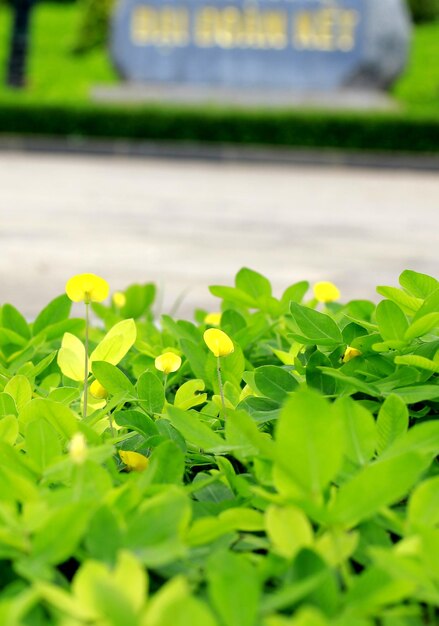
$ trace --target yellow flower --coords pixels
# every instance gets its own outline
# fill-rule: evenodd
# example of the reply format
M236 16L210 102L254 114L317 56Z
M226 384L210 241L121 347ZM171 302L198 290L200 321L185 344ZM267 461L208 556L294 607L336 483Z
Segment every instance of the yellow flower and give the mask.
M322 281L315 284L313 288L315 298L320 302L327 303L335 301L340 298L340 293L338 289L334 284L330 282L326 282Z
M128 451L120 450L119 455L122 461L125 465L128 471L137 471L139 472L143 471L147 468L149 463L149 459L145 456L139 453L132 451Z
M108 393L106 389L101 384L98 380L94 380L90 386L90 393L94 398L99 399L105 399L108 395Z
M87 456L87 445L86 440L84 436L81 432L77 432L72 438L69 444L68 448L70 459L76 464L80 465L86 460Z
M117 309L118 308L123 308L126 304L126 298L125 294L119 291L113 293L112 300Z
M234 351L234 346L232 341L228 335L224 332L218 329L210 329L206 330L203 337L206 344L209 349L216 357L227 356Z
M179 356L172 352L166 352L158 356L155 360L155 366L157 370L161 371L166 375L172 372L176 371L180 368L182 360Z
M213 326L220 326L222 314L219 312L213 312L215 313L210 313L205 316L204 321L205 324Z
M74 302L78 302L83 301L87 303L94 302L102 302L109 296L109 284L102 278L93 274L84 273L74 276L69 279L66 285L66 292L69 298Z
M343 358L343 362L346 363L355 358L362 355L362 352L355 348L348 346L345 351Z

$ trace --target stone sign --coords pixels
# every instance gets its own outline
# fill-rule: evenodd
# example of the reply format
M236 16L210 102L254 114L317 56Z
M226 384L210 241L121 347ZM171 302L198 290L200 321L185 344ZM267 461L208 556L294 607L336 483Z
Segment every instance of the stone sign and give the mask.
M410 23L404 0L119 0L113 19L111 49L114 62L123 77L133 82L166 83L189 85L212 85L236 88L269 88L308 91L325 91L344 87L385 88L400 74L405 65L410 39Z

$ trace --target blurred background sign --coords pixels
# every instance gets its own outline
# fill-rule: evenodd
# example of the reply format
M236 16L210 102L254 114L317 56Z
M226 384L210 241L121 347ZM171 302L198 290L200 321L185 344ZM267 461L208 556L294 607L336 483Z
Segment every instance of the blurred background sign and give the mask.
M388 87L402 72L406 63L410 39L410 21L404 0L260 0L249 2L244 0L122 0L116 6L113 21L111 43L112 57L122 76L128 81L195 85L200 84L242 88L269 88L312 91L326 91L344 87L380 89Z

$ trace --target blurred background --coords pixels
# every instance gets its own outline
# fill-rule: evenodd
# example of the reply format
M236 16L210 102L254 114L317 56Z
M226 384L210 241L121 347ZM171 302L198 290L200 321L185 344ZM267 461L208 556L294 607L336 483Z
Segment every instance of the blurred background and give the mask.
M326 98L273 108L209 102L131 101L96 100L96 89L124 89L108 51L113 0L0 0L0 303L11 302L31 319L49 299L63 291L65 281L73 274L88 271L105 276L115 291L135 282L157 282L161 293L160 308L189 318L196 307L214 310L218 307L206 288L210 284L231 284L239 267L246 266L268 275L277 293L296 280L332 280L340 287L344 299L373 297L376 284L396 284L399 273L406 268L437 275L439 218L439 0L410 0L407 6L413 23L409 58L405 70L386 94L389 106L340 107ZM10 60L15 41L15 59Z

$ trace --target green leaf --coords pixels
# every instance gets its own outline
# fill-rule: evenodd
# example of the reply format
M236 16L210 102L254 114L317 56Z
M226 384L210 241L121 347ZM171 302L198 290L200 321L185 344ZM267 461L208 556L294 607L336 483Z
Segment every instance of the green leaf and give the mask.
M233 287L223 286L219 286L215 285L209 287L210 293L215 296L223 299L229 302L240 305L250 308L256 308L257 304L252 296L239 289Z
M92 366L93 373L96 378L110 394L115 395L120 394L124 394L128 396L135 396L135 390L133 385L126 375L117 367L109 363L102 361L95 361Z
M49 515L45 517L43 523L36 531L32 544L31 558L38 561L44 565L49 564L55 565L64 561L73 555L85 531L89 517L91 512L89 507L84 507L83 503L80 502L76 503L68 503L59 508L52 510Z
M46 420L58 433L64 440L70 440L74 434L79 430L79 423L75 414L65 405L46 399L37 398L28 403L19 414L19 422L22 430L26 430L31 421L36 420Z
M65 320L69 317L72 303L66 294L59 296L50 302L39 314L35 320L32 327L33 333L34 336L51 325Z
M376 514L382 508L396 503L404 497L425 469L427 464L424 456L416 452L405 452L403 454L375 462L365 467L349 481L343 484L340 488L330 515L331 522L348 527L352 527Z
M137 284L130 285L124 292L126 300L124 307L122 307L121 312L124 318L132 318L137 319L143 315L150 307L154 302L156 291L155 285L151 283L141 285Z
M295 378L287 371L280 367L272 365L267 365L259 367L255 371L255 382L260 393L267 397L280 403L284 401L288 394L298 388L299 385Z
M417 321L426 315L430 313L436 313L439 309L439 287L427 298L426 298L424 302L417 312L412 321Z
M346 441L346 457L356 466L363 466L369 462L375 451L377 443L377 431L375 421L372 414L358 403L347 397L337 399L334 405L334 410L338 411L340 415L345 429Z
M175 576L162 586L149 602L145 620L141 626L218 626L218 623L204 602L191 596L191 591L188 582L181 576Z
M30 339L31 335L29 326L25 319L19 311L13 306L9 304L4 304L2 308L1 314L2 326L13 331L18 334L25 339Z
M205 379L205 374L207 355L200 345L186 339L182 339L180 342L181 348L185 356L188 361L193 372L198 379Z
M156 375L151 372L144 372L139 379L137 385L137 389L139 401L144 409L149 415L160 414L163 410L165 402L165 393L163 385Z
M35 478L21 462L18 458L11 455L8 457L4 454L7 443L2 441L0 444L0 450L3 454L2 463L0 466L0 501L6 501L11 503L22 502L37 502L39 495L35 482ZM9 451L15 452L15 450L9 446Z
M32 397L32 387L27 377L23 375L16 375L8 381L5 387L4 391L10 395L14 400L18 411L20 411L27 403L31 401Z
M337 386L336 379L326 375L322 368L326 368L327 371L332 369L332 364L329 358L324 354L318 350L315 350L309 359L306 368L305 374L307 386L314 389L325 395L332 395L335 393Z
M427 275L410 270L406 270L400 275L399 279L400 285L411 295L420 298L425 299L439 288L439 282L434 278Z
M277 473L300 488L306 493L315 497L320 495L322 491L336 475L341 465L345 446L342 420L338 411L334 411L329 403L321 396L314 392L308 391L302 391L294 394L284 406L277 424L275 437L276 453L275 466Z
M137 613L144 604L147 581L144 569L138 562L134 555L124 552L119 552L116 567L111 571L102 563L95 561L87 561L81 566L74 579L72 587L78 603L82 608L87 610L93 618L93 622L105 623L111 626L135 626L139 624Z
M169 440L163 442L155 448L149 460L149 464L147 470L142 477L143 484L180 484L183 482L183 477L185 469L185 459L183 451L174 441Z
M278 419L281 407L279 403L269 398L253 396L249 396L238 404L237 409L245 411L249 414L256 423L261 424Z
M439 326L439 312L435 312L431 313L428 313L422 317L414 321L406 331L404 339L411 340L429 333L435 329Z
M290 305L290 311L297 330L294 336L301 343L321 345L334 345L341 344L343 341L341 333L336 323L329 316L293 302Z
M10 394L5 392L0 392L0 418L8 415L12 415L17 416L17 410L16 405L14 399Z
M19 429L18 422L17 418L13 415L7 415L0 420L0 441L13 446L15 443L19 434Z
M377 397L381 396L380 391L373 385L353 376L350 376L346 374L340 369L329 368L320 366L319 368L323 374L331 377L342 382L347 386L350 393L354 393L356 391L360 391L373 397ZM353 389L349 389L350 386Z
M65 333L63 337L61 347L58 352L57 363L62 373L67 377L77 382L84 381L85 373L85 360L86 356L85 347L81 340L71 333Z
M117 365L127 353L134 343L136 339L137 333L136 325L133 319L127 319L115 324L100 342L90 356L90 362L99 361L105 361L113 365Z
M271 438L268 434L260 432L253 418L247 412L240 410L230 411L229 412L225 427L227 445L231 447L239 458L249 456L254 456L257 452L264 458L270 459L274 457L275 453L275 447Z
M402 310L405 313L412 316L419 310L423 303L422 299L407 295L404 291L393 287L379 286L376 290L379 294L398 305Z
M108 504L103 504L91 517L85 538L86 549L91 557L109 563L114 563L116 555L122 544L122 528L116 512ZM105 532L101 531L105 528Z
M183 411L175 407L167 406L167 415L172 425L182 434L186 441L208 452L223 452L226 443L222 437L214 431L205 423L199 418L197 413L193 411Z
M0 328L0 345L5 346L13 345L23 347L27 344L27 340L20 335L12 330L4 328Z
M196 406L203 404L207 401L207 393L202 393L205 389L205 382L199 378L186 381L183 385L180 386L175 395L174 404L178 409L187 410Z
M401 365L405 365L414 367L434 373L439 373L439 362L436 362L424 357L416 355L404 355L395 357L395 363Z
M396 440L407 432L409 421L408 411L405 402L398 396L393 394L388 396L379 411L377 422L378 442L377 451L380 454L392 444Z
M439 522L439 476L435 476L424 481L417 486L410 497L408 508L408 521L411 527L415 529L424 526L428 526L435 527Z
M259 302L261 298L270 297L272 294L271 282L265 277L259 273L253 270L243 267L237 274L235 278L235 284L236 288L250 296L254 301Z
M378 324L379 331L384 340L403 340L408 327L408 322L406 317L400 307L390 300L384 300L378 304L376 311L376 317Z
M225 626L256 626L259 600L261 592L259 578L256 570L246 556L229 552L221 552L213 555L208 559L206 575L208 582L208 593L212 604Z
M43 419L35 419L28 423L26 430L26 450L29 456L34 462L41 472L62 454L61 445L57 431L49 422Z
M381 458L390 458L409 451L415 451L423 454L425 458L432 460L435 456L439 455L439 421L428 421L414 426L408 430L406 434L394 440L393 444L388 447L383 453Z
M439 400L439 385L428 384L424 385L414 385L411 387L406 387L394 389L393 393L397 394L405 403L410 404L431 400Z
M42 359L35 365L31 367L26 371L26 375L31 379L36 378L44 372L54 360L58 352L54 351Z
M124 542L125 547L134 551L144 564L149 567L159 567L172 562L184 556L186 548L183 540L188 527L191 515L191 510L188 498L183 491L174 486L167 486L166 490L145 500L130 517L127 521L127 527Z
M281 302L287 311L289 309L290 302L294 302L301 303L309 288L309 281L300 281L288 287L284 292L281 298Z
M417 586L414 581L402 576L395 576L388 573L377 567L373 566L366 570L356 579L354 584L347 594L345 599L347 610L347 624L351 623L351 613L354 615L373 615L379 612L381 613L381 608L390 605L402 606L399 603L405 599L410 600L415 592Z
M39 338L41 337L47 341L51 341L57 339L67 332L76 335L83 334L85 327L85 320L76 318L72 319L69 319L58 322L49 326L42 331L38 337Z
M273 545L275 552L287 559L293 559L302 548L311 546L313 541L313 531L312 526L308 519L302 510L292 505L283 506L271 505L266 511L265 516L267 532L269 538Z
M155 423L149 416L142 412L134 410L124 410L122 411L118 411L113 414L115 421L119 426L133 430L144 436L146 439L159 434Z

